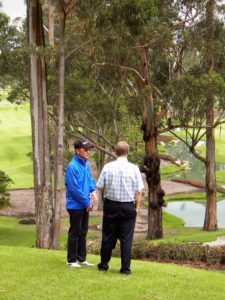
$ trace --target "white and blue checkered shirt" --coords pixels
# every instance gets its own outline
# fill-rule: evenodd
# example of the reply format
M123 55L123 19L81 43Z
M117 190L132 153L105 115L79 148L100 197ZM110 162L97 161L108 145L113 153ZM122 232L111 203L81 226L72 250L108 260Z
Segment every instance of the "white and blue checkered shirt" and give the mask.
M103 197L113 201L122 202L131 202L135 200L135 192L141 191L144 187L141 175L138 167L128 161L126 157L118 157L116 161L111 162L105 165L101 173L97 183L97 187L104 190Z

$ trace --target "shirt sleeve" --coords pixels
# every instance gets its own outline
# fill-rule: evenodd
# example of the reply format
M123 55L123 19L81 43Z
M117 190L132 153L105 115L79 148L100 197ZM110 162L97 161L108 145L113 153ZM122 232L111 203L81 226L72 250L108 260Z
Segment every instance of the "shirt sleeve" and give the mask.
M144 186L141 174L139 169L138 168L138 167L135 168L136 170L135 178L136 177L135 191L138 192L143 191L141 190L145 187Z
M67 188L69 192L72 196L77 201L85 205L85 207L89 207L91 203L91 201L85 195L79 186L77 179L77 174L75 168L68 166L66 170L66 178L65 183Z
M102 189L104 188L105 182L105 169L104 167L97 182L97 188Z

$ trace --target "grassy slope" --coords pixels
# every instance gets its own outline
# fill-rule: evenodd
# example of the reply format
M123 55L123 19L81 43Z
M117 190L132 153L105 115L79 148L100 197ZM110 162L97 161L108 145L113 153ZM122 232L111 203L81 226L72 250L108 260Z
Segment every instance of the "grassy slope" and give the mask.
M199 300L204 299L224 299L225 290L224 279L224 273L220 272L192 269L187 267L170 264L161 264L157 263L132 260L132 268L133 274L130 276L124 276L119 274L120 264L120 258L112 258L110 265L110 270L106 273L100 273L95 267L91 268L83 267L80 269L74 269L70 268L65 265L66 255L66 251L56 251L42 250L33 248L35 226L18 224L19 219L11 217L0 217L1 224L0 231L1 240L0 253L1 266L0 279L0 299L79 299L105 299L109 300L120 299L143 299L184 300L194 298ZM165 230L181 230L183 223L180 219L165 213L164 224ZM99 256L88 255L88 260L96 264L99 262ZM196 229L188 233L192 240L196 238ZM100 222L99 217L91 219L91 224L95 224ZM67 220L63 220L63 225L67 225ZM67 233L63 233L64 240ZM176 234L176 239L181 237ZM205 237L211 233L205 233ZM197 231L201 234L200 230Z
M15 183L10 186L13 188L18 188L33 187L32 162L27 156L27 153L32 151L31 138L30 114L28 105L24 105L18 106L10 104L6 102L0 102L0 163L0 169L6 172L6 173Z
M120 267L120 259L113 258L110 264L110 269L107 273L103 273L96 270L96 266L92 268L84 267L80 269L74 269L70 268L65 265L65 251L51 251L27 248L20 248L20 252L16 247L8 247L0 246L0 253L1 262L0 283L0 298L5 300L10 299L96 299L121 299L145 299L182 300L194 298L199 300L204 299L224 299L225 291L224 278L224 274L218 272L193 269L185 267L169 264L163 264L138 261L132 261L132 268L133 274L130 276L119 275L118 271ZM96 264L98 263L100 257L94 256L89 256L88 259Z

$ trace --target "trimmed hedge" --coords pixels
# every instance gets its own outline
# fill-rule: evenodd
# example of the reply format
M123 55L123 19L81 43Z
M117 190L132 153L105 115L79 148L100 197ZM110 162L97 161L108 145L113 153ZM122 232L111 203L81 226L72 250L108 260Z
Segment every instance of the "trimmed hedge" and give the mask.
M146 241L134 241L132 248L132 259L146 259L160 261L168 261L170 260L184 262L184 261L203 262L209 264L219 264L225 262L225 246L209 247L211 246L204 246L198 243L182 243L176 244L163 242L156 245L150 242ZM100 245L94 242L88 245L88 250L90 253L99 255L100 251ZM113 251L113 256L120 256L120 248L118 242L116 247Z

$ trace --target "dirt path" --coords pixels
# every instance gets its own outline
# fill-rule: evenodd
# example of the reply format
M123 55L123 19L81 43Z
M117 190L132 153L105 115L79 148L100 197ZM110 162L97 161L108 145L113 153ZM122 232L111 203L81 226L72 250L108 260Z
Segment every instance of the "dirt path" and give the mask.
M0 215L15 216L20 216L24 217L33 216L35 211L34 197L34 193L33 189L24 189L20 190L10 190L10 202L12 206L4 209L0 210ZM166 195L169 195L183 193L191 193L201 191L201 189L184 184L175 182L162 180L162 187L165 191ZM67 216L67 213L65 209L65 194L63 194L62 201L62 216ZM145 184L144 193L143 192L145 198L147 194L147 185L144 179Z

